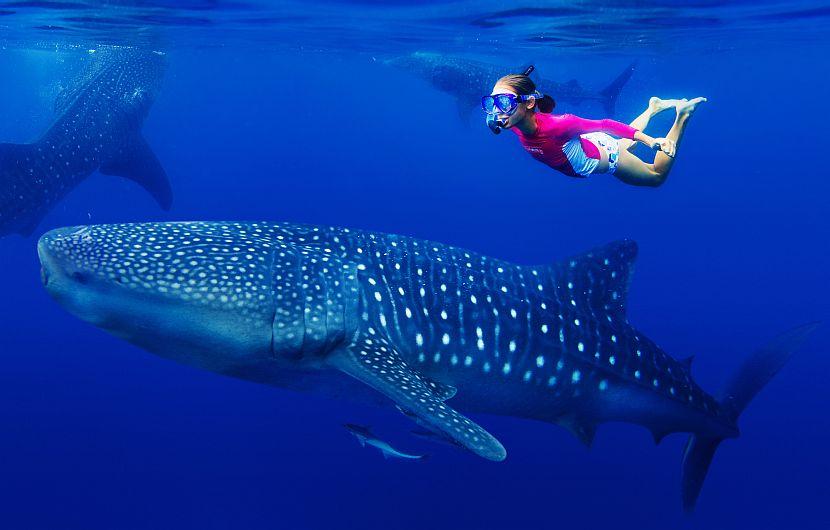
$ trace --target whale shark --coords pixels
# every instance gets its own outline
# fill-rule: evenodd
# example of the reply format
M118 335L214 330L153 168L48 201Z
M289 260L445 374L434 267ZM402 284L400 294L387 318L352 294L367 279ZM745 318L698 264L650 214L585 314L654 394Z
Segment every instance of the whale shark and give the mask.
M369 445L378 449L385 459L392 458L415 460L424 460L428 455L416 455L405 453L396 449L387 442L380 439L367 427L354 424L345 424L344 427L358 440L362 447Z
M140 128L159 90L166 63L164 54L127 47L103 47L88 52L83 70L74 82L59 94L55 103L56 119L40 139L30 144L0 143L0 237L14 233L26 236L31 234L54 205L94 171L109 175L117 175L134 181L146 189L166 211L171 206L172 194L166 173L141 134Z
M431 52L415 52L408 55L392 57L383 60L384 64L408 71L430 83L435 89L451 95L456 99L459 115L466 118L471 110L479 105L481 96L490 93L493 86L498 79L507 74L520 72L526 69L507 65L499 65ZM604 88L596 92L587 90L577 81L558 82L542 78L534 79L540 92L550 95L558 102L580 105L587 102L595 102L601 104L608 117L614 117L617 100L622 89L633 74L635 65L631 63L612 81Z
M636 423L650 430L657 442L671 432L691 433L683 457L682 499L685 509L693 508L716 447L725 439L738 437L737 417L816 326L811 324L792 329L749 357L718 397L706 393L692 378L689 360L675 360L628 322L626 314L627 292L638 245L630 240L618 241L552 264L536 266L520 265L431 241L352 229L269 222L179 222L83 226L57 229L42 236L38 244L44 286L53 298L73 315L155 354L225 375L287 389L394 406L425 429L484 458L498 462L506 458L505 446L467 414L483 413L539 420L562 426L589 446L600 423L614 421Z

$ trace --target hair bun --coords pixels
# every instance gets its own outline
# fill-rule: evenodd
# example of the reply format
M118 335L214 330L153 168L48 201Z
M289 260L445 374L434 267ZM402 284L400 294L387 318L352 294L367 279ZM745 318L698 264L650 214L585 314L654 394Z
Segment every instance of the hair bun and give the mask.
M537 99L537 107L540 112L545 113L551 113L556 106L556 102L551 96L547 95L543 95L541 98Z

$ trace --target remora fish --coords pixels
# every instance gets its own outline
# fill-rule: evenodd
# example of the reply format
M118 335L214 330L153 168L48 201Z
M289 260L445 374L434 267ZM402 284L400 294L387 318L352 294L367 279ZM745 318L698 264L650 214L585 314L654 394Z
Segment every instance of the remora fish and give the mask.
M362 446L369 445L378 449L386 459L393 458L419 460L425 459L427 455L414 455L405 453L398 450L393 447L388 443L378 438L374 434L368 427L352 424L345 424L344 426L350 433L356 437Z
M435 53L416 52L409 55L391 58L384 60L385 64L406 70L425 80L438 90L453 96L456 100L460 116L466 117L472 109L477 107L482 96L489 93L497 80L506 74L519 72L525 68L507 67ZM554 97L557 101L577 105L587 102L596 102L602 105L608 117L614 116L618 97L622 89L633 73L635 64L631 64L603 89L597 92L586 90L575 80L561 83L541 78L536 80L536 84L540 91Z
M485 458L502 461L507 453L497 439L457 410L531 418L561 425L590 445L599 422L622 421L644 425L658 440L671 431L691 433L683 458L683 503L688 510L694 505L713 454L722 439L738 437L737 418L749 402L776 373L816 325L797 327L750 357L716 400L692 380L688 364L674 359L628 323L624 308L636 247L633 241L619 241L549 266L522 266L446 245L405 237L337 228L268 223L200 222L105 225L53 230L38 242L43 279L48 292L71 313L156 354L231 376L285 388L362 399L385 396L421 425Z
M158 92L165 67L165 54L124 47L106 47L91 51L87 66L73 87L64 90L55 102L58 118L39 140L30 144L0 144L0 236L16 233L29 236L53 206L94 171L123 177L134 181L146 189L166 211L171 206L172 194L166 174L139 130Z

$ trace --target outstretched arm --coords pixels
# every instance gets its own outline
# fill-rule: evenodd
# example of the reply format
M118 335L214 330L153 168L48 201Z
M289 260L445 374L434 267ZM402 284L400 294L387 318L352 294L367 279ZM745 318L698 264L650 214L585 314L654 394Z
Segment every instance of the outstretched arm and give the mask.
M649 148L658 150L673 158L675 156L676 146L675 142L666 138L658 138L656 139L640 131L636 131L633 137L633 139L648 146Z
M593 132L602 132L623 138L634 140L644 144L653 149L659 149L669 156L674 157L676 146L674 142L665 138L656 139L640 131L629 125L609 119L595 120L586 119L571 115L564 115L560 118L563 120L568 135L573 136Z
M573 115L562 115L562 119L569 135L574 136L587 133L596 132L602 132L623 138L632 139L636 139L637 130L629 125L609 119L593 120L581 118Z

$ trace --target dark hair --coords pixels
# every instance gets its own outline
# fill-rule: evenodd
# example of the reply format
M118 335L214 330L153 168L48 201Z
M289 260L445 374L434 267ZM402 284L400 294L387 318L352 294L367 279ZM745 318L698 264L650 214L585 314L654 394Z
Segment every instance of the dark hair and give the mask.
M509 87L520 95L530 95L537 91L535 84L528 75L520 74L509 74L498 80L498 83ZM540 113L551 113L556 105L555 101L550 95L544 95L536 99L536 107Z

